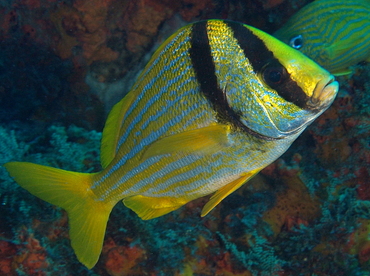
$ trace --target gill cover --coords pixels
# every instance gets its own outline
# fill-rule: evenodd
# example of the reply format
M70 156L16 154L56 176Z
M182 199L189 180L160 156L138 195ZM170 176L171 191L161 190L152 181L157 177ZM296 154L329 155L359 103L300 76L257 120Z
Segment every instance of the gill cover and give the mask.
M314 119L327 108L329 104L326 100L319 96L327 84L333 81L333 77L325 70L296 50L265 33L249 26L227 21L241 50L241 52L235 51L236 55L233 61L239 60L240 66L231 66L225 77L225 81L222 86L229 105L239 117L240 122L249 129L266 138L277 139L292 135L301 131ZM336 87L330 87L334 91Z

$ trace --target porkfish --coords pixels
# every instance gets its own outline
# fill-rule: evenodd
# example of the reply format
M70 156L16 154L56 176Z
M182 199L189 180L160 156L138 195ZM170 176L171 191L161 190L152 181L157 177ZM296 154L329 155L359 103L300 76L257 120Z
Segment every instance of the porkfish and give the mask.
M18 184L36 196L68 211L71 244L79 261L90 269L95 265L101 252L107 221L112 208L120 201L144 220L156 218L179 208L188 202L213 193L200 214L204 216L228 195L240 187L254 175L279 157L311 122L330 106L338 90L338 85L331 74L296 50L255 28L235 22L219 20L208 20L185 26L169 38L155 53L128 94L112 108L103 131L101 150L102 171L97 173L78 173L25 162L6 162L5 167Z
M370 0L349 0L345 1L329 0L317 0L302 8L299 12L292 16L285 25L273 35L288 44L294 48L299 50L335 75L344 75L352 73L351 66L364 61L370 62Z

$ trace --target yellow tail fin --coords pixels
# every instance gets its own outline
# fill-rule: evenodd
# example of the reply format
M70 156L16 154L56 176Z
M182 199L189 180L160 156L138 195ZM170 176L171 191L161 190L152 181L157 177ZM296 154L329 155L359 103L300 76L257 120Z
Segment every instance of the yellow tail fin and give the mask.
M50 167L24 162L9 162L4 165L10 174L20 186L27 190L32 194L52 204L59 206L67 211L69 219L70 234L71 244L79 261L84 264L87 268L91 268L95 265L99 258L102 248L106 226L109 216L114 204L98 201L90 188L92 183L92 178L93 174L79 173L67 171Z

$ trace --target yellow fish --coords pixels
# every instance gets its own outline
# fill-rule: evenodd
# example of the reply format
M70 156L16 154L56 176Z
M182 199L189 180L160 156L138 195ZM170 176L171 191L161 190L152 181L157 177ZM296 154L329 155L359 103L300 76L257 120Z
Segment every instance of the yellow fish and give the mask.
M197 198L214 193L200 215L205 216L224 198L242 185L255 174L280 156L309 124L331 104L338 91L338 84L328 72L302 54L267 34L252 27L231 21L210 20L191 24L179 30L158 49L141 74L129 94L114 106L108 117L103 133L101 152L102 171L93 174L72 172L25 162L11 162L4 165L11 176L24 188L37 197L63 208L68 212L71 243L79 261L89 268L95 265L100 255L108 217L114 205L121 201L143 219L152 219L166 214Z
M286 24L273 35L296 49L298 49L330 72L335 75L345 75L352 72L349 67L363 61L370 61L370 0L353 0L349 1L327 0L317 0L302 8L299 12L292 16Z

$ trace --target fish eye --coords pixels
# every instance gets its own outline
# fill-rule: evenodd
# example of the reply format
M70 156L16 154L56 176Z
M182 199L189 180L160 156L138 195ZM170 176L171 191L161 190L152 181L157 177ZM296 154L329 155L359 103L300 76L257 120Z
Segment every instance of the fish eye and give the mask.
M302 35L299 35L292 37L289 42L289 45L294 48L296 49L300 49L303 45L303 39Z
M273 88L285 81L286 78L288 74L286 70L283 66L279 65L268 65L263 69L262 74L263 79L267 85L268 85L272 88Z

